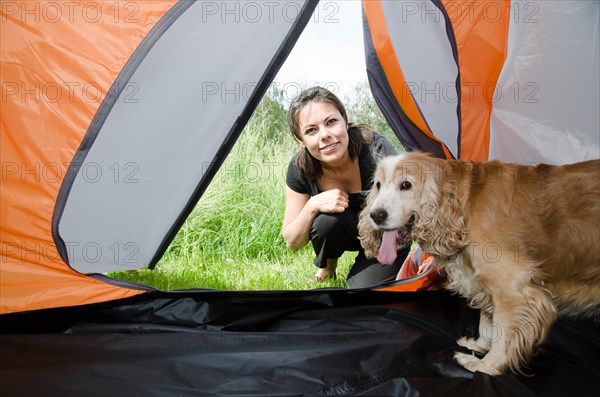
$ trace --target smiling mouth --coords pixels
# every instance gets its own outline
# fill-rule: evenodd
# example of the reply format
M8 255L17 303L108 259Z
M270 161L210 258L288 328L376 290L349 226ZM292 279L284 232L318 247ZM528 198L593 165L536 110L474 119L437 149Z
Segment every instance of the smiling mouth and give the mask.
M319 150L323 152L325 152L333 150L338 144L338 142L336 142L331 144L330 144L320 148Z

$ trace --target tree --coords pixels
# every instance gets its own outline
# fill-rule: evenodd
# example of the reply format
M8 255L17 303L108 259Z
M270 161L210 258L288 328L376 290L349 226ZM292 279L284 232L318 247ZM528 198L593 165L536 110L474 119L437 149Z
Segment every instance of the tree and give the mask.
M399 151L405 151L385 119L374 99L371 93L368 83L365 81L357 84L354 89L351 97L346 96L344 100L348 115L349 121L358 124L367 124L375 131L385 136L396 146Z
M280 144L291 138L287 122L287 113L283 106L283 91L275 87L271 87L263 97L245 128L252 131L261 131L265 142Z

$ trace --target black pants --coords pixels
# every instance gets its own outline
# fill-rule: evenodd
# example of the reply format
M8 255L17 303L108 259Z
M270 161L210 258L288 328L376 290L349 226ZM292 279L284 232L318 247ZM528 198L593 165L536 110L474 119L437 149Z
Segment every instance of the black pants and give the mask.
M310 233L310 237L316 256L314 263L319 268L327 268L327 259L337 259L347 251L359 251L357 255L347 278L347 285L351 288L358 288L371 287L386 282L394 280L410 250L410 246L399 250L395 263L391 265L381 265L376 258L367 259L358 239L358 232L357 228L358 220L357 212L349 208L342 213L320 213L313 222Z

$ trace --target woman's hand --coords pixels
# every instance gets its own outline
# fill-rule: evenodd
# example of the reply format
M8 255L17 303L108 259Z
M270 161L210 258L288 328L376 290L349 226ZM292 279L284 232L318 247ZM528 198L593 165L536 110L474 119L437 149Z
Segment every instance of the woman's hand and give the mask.
M339 189L331 189L310 198L308 204L318 213L339 213L344 212L347 207L348 209L348 195Z
M309 242L310 236L310 229L313 221L320 212L325 213L343 213L348 206L348 195L338 189L329 190L312 197L307 194L298 193L286 186L286 206L282 230L282 235L286 243L287 247L295 251L299 250Z

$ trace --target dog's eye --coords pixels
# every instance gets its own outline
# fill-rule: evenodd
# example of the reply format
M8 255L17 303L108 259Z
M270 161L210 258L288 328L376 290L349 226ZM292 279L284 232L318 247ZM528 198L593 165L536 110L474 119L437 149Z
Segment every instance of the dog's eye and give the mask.
M380 182L376 182L376 189L379 190L381 186L381 183Z
M400 190L407 190L411 189L412 185L411 183L407 181L403 181L400 185Z

